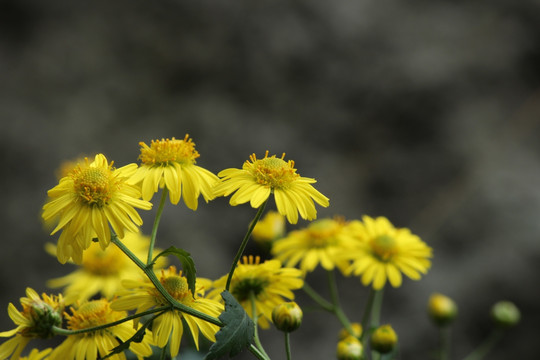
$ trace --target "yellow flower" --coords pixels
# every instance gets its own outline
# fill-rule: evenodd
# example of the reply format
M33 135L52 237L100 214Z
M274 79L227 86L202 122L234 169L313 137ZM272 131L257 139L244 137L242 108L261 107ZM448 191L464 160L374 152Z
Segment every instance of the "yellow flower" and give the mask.
M285 162L284 153L280 159L273 155L268 158L268 150L263 159L257 159L255 154L251 155L249 160L244 163L242 169L230 168L222 171L217 175L223 179L214 190L215 196L227 196L234 192L236 192L230 199L230 205L234 206L248 202L254 208L260 207L269 197L273 192L278 212L286 217L292 225L298 222L298 212L303 219L312 220L316 218L317 212L313 201L324 207L329 206L329 199L314 188L311 184L316 182L316 179L302 177L297 173L292 160Z
M280 260L268 260L260 264L260 257L244 256L243 261L239 263L233 275L230 286L230 291L245 310L249 316L253 318L253 312L251 295L254 295L256 315L259 325L263 328L268 328L272 317L272 312L275 307L286 300L283 298L294 300L294 294L292 290L300 289L303 285L303 272L294 268L282 268ZM218 298L226 286L227 274L214 282L214 289L209 293L209 297Z
M352 248L356 244L356 240L347 232L343 231L346 223L340 219L322 219L310 223L307 228L290 232L286 237L276 241L273 246L272 253L276 258L280 260L287 266L294 266L299 263L302 270L308 272L313 271L319 263L325 270L333 270L336 265L343 271L349 263L336 255L341 251Z
M384 217L372 218L364 215L363 222L354 221L349 224L347 230L357 237L358 245L354 250L348 250L341 255L353 261L347 272L361 277L362 283L366 286L371 283L374 289L381 289L385 284L387 279L394 288L402 285L402 273L414 280L419 280L422 274L426 274L431 265L432 249L425 244L419 237L413 234L406 228L396 228Z
M37 349L32 349L28 356L22 357L21 356L20 360L43 360L52 350L52 348L48 348L41 351Z
M215 342L215 335L219 327L196 317L176 310L170 310L155 319L152 325L154 341L158 347L164 348L170 340L170 354L173 359L179 352L181 338L184 330L183 319L192 335L198 350L199 331L208 339ZM211 316L218 317L223 310L223 306L219 301L203 298L204 290L199 281L196 282L196 293L194 297L188 287L187 280L182 274L177 272L176 267L172 266L167 270L161 270L160 281L169 294L182 304ZM131 290L112 302L113 309L126 310L136 309L136 313L142 312L154 307L168 305L168 301L163 297L147 278L142 281L125 280L124 286Z
M152 140L150 146L140 141L140 156L141 164L137 171L129 181L135 183L142 183L142 195L144 200L150 200L158 189L164 187L168 188L171 204L177 204L182 194L184 202L189 209L196 210L198 206L198 198L201 193L207 202L213 198L213 185L220 180L216 175L205 169L196 165L195 159L201 155L195 150L195 145L186 133L184 140L170 139Z
M109 245L111 235L109 223L120 238L124 238L125 230L136 232L143 221L133 207L147 210L151 209L152 204L140 199L140 192L138 188L126 183L127 178L136 171L137 165L132 164L116 169L112 167L113 163L108 163L104 155L98 153L91 164L87 158L85 163L77 166L52 189L47 192L51 199L43 208L43 217L45 221L58 217L58 223L51 235L62 229L57 248L57 258L62 263L66 263L71 257L75 263L81 264L83 251L89 247L93 238L98 238L100 245L104 249Z
M117 325L100 330L73 335L68 335L66 339L57 347L53 351L47 359L54 360L97 359L99 354L100 359L110 353L112 349L133 336L137 329L133 326L132 322L124 322ZM101 299L82 303L76 308L70 307L72 315L65 314L67 321L67 328L70 330L80 330L107 324L120 320L126 317L128 313L121 311L112 311L110 304L106 299ZM152 355L151 342L151 332L147 330L142 342L134 342L130 343L130 350L137 355L138 359ZM123 352L110 357L111 360L124 360L127 358Z
M254 240L261 245L265 244L269 244L273 241L280 238L284 235L285 231L285 219L282 215L277 212L273 211L268 211L264 217L257 223L253 230L251 235Z
M96 243L92 243L88 249L84 252L81 265L77 270L65 276L47 281L47 285L52 288L65 287L64 294L68 295L73 294L77 294L80 301L87 300L97 293L101 293L106 299L112 299L122 288L121 282L125 279L134 279L142 274L142 270L132 261L116 246L110 246L104 250ZM143 258L146 256L149 245L149 238L138 233L127 232L122 242L138 257ZM165 263L166 258L160 257L155 265L158 268L162 267ZM56 249L51 249L51 251L56 251Z
M20 302L23 308L22 312L18 310L11 302L8 306L8 314L17 327L9 331L0 332L0 337L13 337L0 345L0 359L6 359L11 355L10 359L15 360L19 359L21 353L32 338L48 338L53 337L52 326L61 326L62 322L62 315L66 301L61 295L55 296L50 296L43 293L41 298L32 288L26 288L26 297L20 298Z

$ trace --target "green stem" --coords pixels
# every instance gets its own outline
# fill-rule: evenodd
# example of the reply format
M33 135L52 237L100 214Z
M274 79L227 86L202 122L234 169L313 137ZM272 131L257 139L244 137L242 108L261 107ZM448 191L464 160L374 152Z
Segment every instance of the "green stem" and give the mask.
M251 344L249 344L248 350L260 360L270 360L270 358L264 355L255 345Z
M291 360L290 340L290 334L289 332L285 332L285 346L286 350L287 360Z
M269 359L268 355L265 351L259 338L258 331L258 320L255 295L253 292L250 292L250 295L249 295L251 303L252 311L252 317L254 324L254 341L256 346L265 357Z
M98 331L110 327L118 325L127 321L131 320L147 315L165 311L171 307L169 306L165 306L161 307L152 309L139 313L128 316L127 317L110 323L89 328L82 329L76 330L71 330L60 328L53 325L52 330L55 334L65 336L81 334L91 332Z
M330 292L331 297L333 305L333 311L336 316L347 331L352 335L354 334L351 324L349 320L345 314L340 304L338 292L337 285L335 278L335 272L332 270L328 270L327 273L328 277L328 281Z
M440 360L449 360L450 344L450 328L449 326L439 327L440 349Z
M365 306L364 313L363 313L361 325L362 325L362 334L360 340L364 339L368 336L365 335L369 332L369 321L371 314L375 297L376 291L371 286L369 293L367 302Z
M322 297L310 286L305 282L304 283L302 290L310 297L321 307L325 310L331 312L333 312L334 308L333 304L328 301Z
M167 292L151 268L146 265L122 243L114 233L111 235L111 241L133 261L146 275L163 297L176 309L216 325L222 327L223 323L218 319L191 308L179 302Z
M162 191L161 198L157 211L152 230L151 235L149 249L148 248L147 265L152 267L153 253L158 227L167 197L168 191L167 187L164 187Z
M373 327L378 327L380 324L380 319L382 304L383 296L383 292L384 288L381 289L376 291L372 309L372 314L370 328Z
M244 251L253 230L260 218L268 201L268 199L263 202L263 203L258 209L257 213L256 213L255 217L251 223L246 234L234 259L230 269L226 284L226 290L229 291L231 280L238 262L242 255Z
M463 360L479 360L484 358L491 349L501 338L504 332L501 328L495 328L487 338L471 353Z

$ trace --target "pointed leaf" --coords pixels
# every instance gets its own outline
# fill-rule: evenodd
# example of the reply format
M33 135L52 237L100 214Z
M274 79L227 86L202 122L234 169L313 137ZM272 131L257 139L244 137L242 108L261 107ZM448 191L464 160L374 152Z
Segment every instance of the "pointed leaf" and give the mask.
M225 311L218 317L225 325L216 333L216 342L210 347L209 352L204 359L207 360L213 360L226 355L232 357L236 355L241 351L252 343L254 338L254 323L242 307L228 291L223 291L221 295L225 302Z
M183 275L186 277L189 289L195 294L195 289L196 271L194 262L190 254L186 250L176 248L172 246L158 254L153 260L154 264L158 258L162 256L174 255L181 261L183 269Z

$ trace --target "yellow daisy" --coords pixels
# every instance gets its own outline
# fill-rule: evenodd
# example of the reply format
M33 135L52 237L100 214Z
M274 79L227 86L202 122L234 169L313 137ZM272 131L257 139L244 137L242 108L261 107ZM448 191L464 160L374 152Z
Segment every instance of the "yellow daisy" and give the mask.
M201 193L207 202L213 198L213 184L220 180L216 175L205 169L196 165L196 160L200 155L195 149L195 145L186 133L184 140L170 139L152 140L150 146L140 141L140 156L141 164L130 181L134 183L142 183L142 195L144 200L150 200L158 189L164 187L168 188L171 204L177 204L182 194L184 202L189 209L196 210L198 206L198 198Z
M274 244L272 250L273 255L287 266L295 266L300 262L300 269L307 272L311 272L320 264L325 270L333 270L336 264L343 272L348 263L338 256L340 252L352 248L357 242L351 235L344 231L345 221L341 219L323 219L312 222L307 228L299 230L292 231L284 238L277 240Z
M428 246L417 236L413 234L406 228L395 228L386 217L378 217L374 219L368 216L363 216L363 222L357 221L351 222L347 229L353 235L357 237L358 245L354 250L348 250L342 254L346 258L353 261L347 272L356 276L361 276L362 283L366 286L371 283L375 291L383 288L387 279L394 288L402 285L402 273L414 280L419 280L422 274L426 274L431 265L432 249Z
M62 315L66 302L62 295L52 296L43 293L41 298L32 288L26 288L26 297L20 298L20 302L23 308L22 312L18 310L11 302L8 306L8 315L17 326L16 328L9 331L0 332L0 337L13 337L0 345L0 359L6 359L17 360L27 344L29 343L32 338L49 338L54 335L51 329L52 326L61 326L62 322Z
M264 247L270 248L273 241L280 238L284 236L285 230L285 219L282 215L277 212L273 211L268 211L264 217L257 223L252 232L251 237L260 245Z
M47 286L54 288L65 287L64 294L68 295L73 294L77 294L80 301L87 300L98 293L108 299L112 299L122 288L121 282L125 279L134 279L143 274L139 267L132 261L116 246L110 246L104 250L96 243L92 243L88 249L83 253L82 262L79 268L73 272L65 276L48 281ZM142 258L146 256L149 245L149 238L138 233L127 232L122 242L138 257ZM164 266L166 261L166 257L159 257L155 266L158 268ZM50 247L54 248L50 250L56 252L56 248Z
M249 201L252 207L257 208L261 206L273 192L278 212L287 218L290 223L295 224L298 220L298 212L303 219L312 220L316 218L317 212L313 201L324 207L329 206L329 199L314 188L311 184L316 182L316 179L302 177L297 173L292 160L284 161L285 153L279 159L273 154L270 158L267 151L263 159L257 159L255 154L251 155L249 160L244 163L242 169L230 168L222 171L217 175L223 179L214 190L215 196L227 196L234 192L236 192L230 199L230 205L235 206Z
M198 350L199 331L208 339L215 342L215 335L219 327L196 317L176 310L166 312L154 320L152 325L154 341L158 347L164 348L170 340L170 354L173 359L178 354L182 335L184 330L183 319L192 335ZM196 280L196 292L195 297L188 288L187 279L171 265L169 269L161 271L160 281L169 294L179 302L193 309L217 318L223 310L223 305L215 300L204 298L204 289L201 285L201 281ZM168 305L168 301L163 297L149 280L145 279L141 281L126 280L124 286L131 290L112 302L113 309L126 310L136 309L136 314L154 307Z
M100 359L110 353L113 349L133 336L137 330L134 326L132 322L123 322L123 323L110 327L95 331L72 335L68 335L66 339L57 347L53 351L47 359L52 360L98 359L98 354ZM71 307L71 315L65 314L67 321L67 328L70 330L80 330L107 324L120 320L126 317L128 313L121 311L113 311L110 307L110 303L105 299L101 299L82 303L77 308ZM142 342L130 342L130 350L140 359L152 355L151 342L151 332L147 330ZM110 357L111 360L127 360L124 352Z
M104 155L98 153L92 163L87 160L84 164L76 166L66 177L62 178L57 186L47 192L51 199L43 208L43 217L45 222L58 217L58 223L51 235L62 229L58 242L57 251L58 260L63 264L72 258L74 262L80 264L82 260L82 252L89 247L92 239L97 237L103 250L109 245L111 236L109 223L120 238L124 238L125 230L136 232L143 221L133 207L147 210L151 209L152 204L140 199L140 192L137 187L126 183L127 178L136 171L137 165L132 164L116 169L112 167L113 163L108 163Z
M255 297L256 314L259 326L266 329L272 320L272 312L275 307L285 301L285 299L294 300L294 294L292 291L303 287L303 272L295 268L283 268L279 260L270 260L260 263L260 257L244 256L243 261L238 264L231 281L230 291L245 310L249 316L253 318L253 312L251 296ZM221 293L225 289L227 274L214 282L214 289L209 293L209 297L214 298L219 298Z

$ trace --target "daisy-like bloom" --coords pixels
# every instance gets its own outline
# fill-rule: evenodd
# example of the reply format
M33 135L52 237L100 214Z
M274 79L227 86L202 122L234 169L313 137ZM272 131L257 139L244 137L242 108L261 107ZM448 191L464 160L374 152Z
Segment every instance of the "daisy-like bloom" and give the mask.
M317 214L314 203L315 202L324 207L329 206L329 199L314 188L311 184L316 182L316 179L302 177L297 173L292 160L284 161L285 153L280 159L273 155L269 157L267 150L263 159L257 159L255 154L251 155L249 160L244 163L242 169L230 168L222 171L217 175L223 179L214 189L214 195L219 196L227 196L234 192L236 192L230 199L230 205L234 206L248 202L254 208L259 208L269 197L273 192L278 212L286 217L291 224L296 224L298 220L298 212L303 219L312 220L316 218Z
M395 228L386 217L378 217L374 219L368 216L363 216L363 222L353 220L347 228L357 238L358 244L356 248L343 253L345 258L353 261L347 272L361 277L362 283L366 286L371 283L375 291L383 288L387 279L394 288L402 285L402 273L414 280L419 280L422 274L426 274L431 265L432 249L428 246L417 236L413 234L406 228Z
M184 140L170 139L152 140L150 146L143 142L138 143L141 147L139 158L141 164L130 181L134 183L142 183L142 196L144 200L150 200L158 189L164 187L168 188L171 204L177 204L182 196L187 207L195 211L198 206L198 198L201 193L206 202L213 199L213 186L219 179L214 173L196 165L196 160L200 155L195 149L195 144L186 133Z
M64 295L77 294L80 301L87 300L97 293L108 299L112 299L117 294L119 290L123 289L121 282L125 279L136 279L142 274L142 270L132 261L116 246L111 246L103 250L98 243L92 243L88 249L83 253L82 262L79 268L68 275L48 281L47 286L54 288L65 287L64 291ZM149 238L138 233L127 232L123 240L124 245L128 247L137 257L142 258L146 256L149 245ZM166 257L160 257L155 265L158 269L164 266L166 261ZM49 252L56 252L56 249L51 245Z
M251 237L260 245L266 248L270 249L273 241L280 238L284 236L285 230L285 219L282 215L275 211L268 211L264 217L257 223L252 232Z
M110 353L113 349L133 336L137 330L134 327L132 322L124 322L117 325L99 330L72 335L68 335L66 339L57 347L53 351L47 359L53 360L98 359L103 357ZM121 311L113 311L110 307L110 303L105 299L100 299L82 303L76 308L70 307L71 315L65 314L67 321L67 328L70 330L80 330L107 324L120 320L126 317L128 313ZM130 350L140 359L152 355L151 342L151 332L146 329L146 333L141 342L130 342ZM111 355L110 359L115 360L127 360L124 353Z
M216 342L215 335L219 327L196 317L176 310L171 310L164 313L154 320L152 325L154 341L158 347L164 348L169 343L171 357L173 358L178 354L181 340L184 330L183 320L185 321L198 349L199 330L207 339ZM215 300L204 298L204 289L200 281L196 281L196 292L195 297L189 289L187 279L171 265L167 270L161 270L160 282L171 296L184 305L208 315L218 317L224 309L223 305ZM129 310L136 309L136 314L152 308L168 305L168 301L164 298L149 280L146 278L142 281L125 280L123 284L129 291L112 302L112 308L122 310Z
M134 208L149 210L153 204L140 199L140 190L136 186L128 184L127 180L137 169L137 164L131 164L117 169L113 167L113 163L108 163L104 155L98 153L92 163L86 158L84 164L79 164L65 177L61 179L58 185L47 192L51 199L43 208L43 219L47 221L57 218L58 223L51 235L62 229L57 246L57 258L62 263L66 263L71 257L75 263L81 264L83 251L89 247L93 238L98 238L100 245L104 249L109 245L111 236L109 223L120 238L124 238L125 230L136 232L143 221Z
M243 262L239 263L233 275L230 286L230 291L245 310L249 316L253 318L252 297L254 297L256 310L256 316L260 327L265 329L269 327L269 322L272 321L272 312L275 307L285 301L285 299L294 300L294 294L292 290L303 288L303 272L298 269L282 267L280 261L275 259L266 261L261 263L259 257L243 256ZM214 282L214 289L209 293L209 297L218 298L226 286L227 274Z
M20 302L23 308L22 312L18 310L11 302L8 306L8 314L17 327L9 331L1 332L0 337L13 337L0 345L0 359L8 359L15 360L19 359L22 352L31 339L36 338L48 338L53 337L52 326L61 326L62 322L62 315L66 302L62 295L55 296L51 296L44 294L40 297L32 288L26 288L26 297L20 298Z
M292 231L284 238L277 240L274 244L272 250L273 255L287 266L295 266L300 262L300 269L307 272L311 272L320 264L325 270L333 270L336 265L343 271L349 263L339 256L340 252L354 247L356 241L348 232L344 231L346 223L343 219L335 218L337 219L323 219L317 220L311 223L304 229Z

